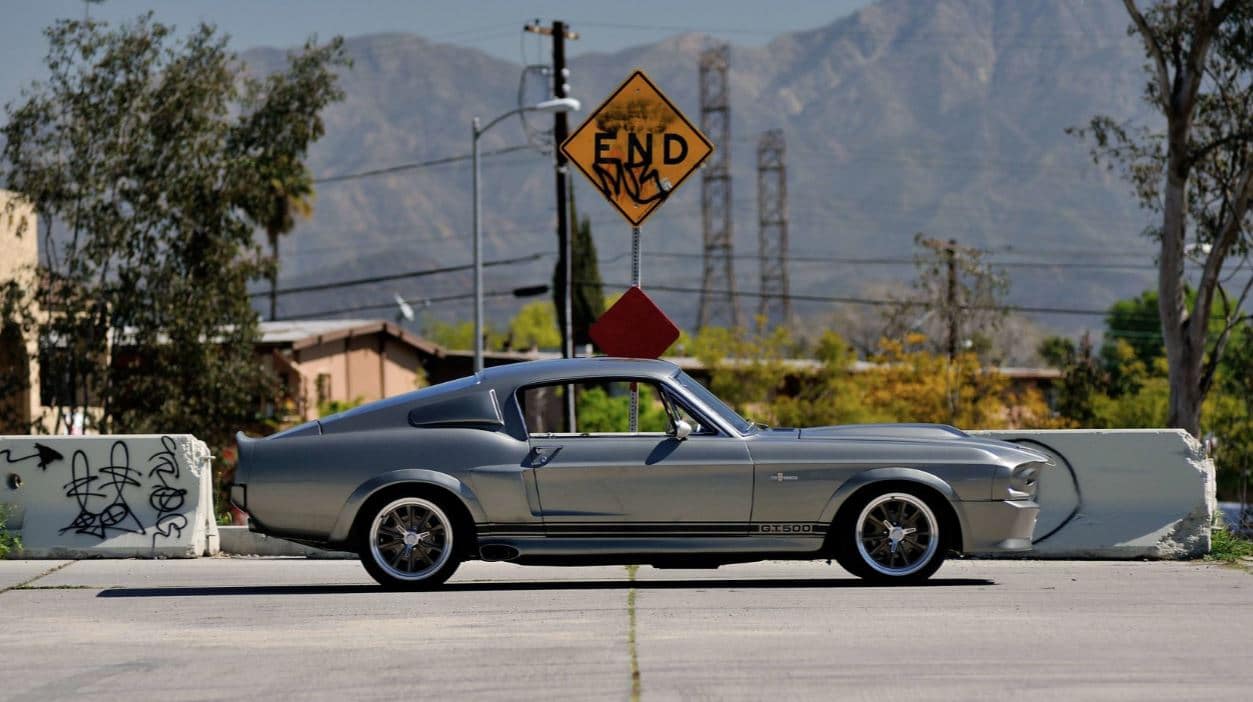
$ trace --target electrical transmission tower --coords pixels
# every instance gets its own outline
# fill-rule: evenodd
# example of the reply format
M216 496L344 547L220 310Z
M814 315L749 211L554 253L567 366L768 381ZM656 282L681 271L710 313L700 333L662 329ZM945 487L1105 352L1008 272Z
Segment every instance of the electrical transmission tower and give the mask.
M787 267L788 245L788 231L785 142L782 130L774 129L762 133L759 139L757 154L759 232L760 301L758 313L768 327L777 324L789 324L791 317L791 308Z
M715 145L715 150L704 165L702 184L702 206L704 266L697 328L713 324L738 327L740 323L733 270L732 201L730 163L731 149L729 95L727 76L729 64L729 46L725 44L703 51L700 61L701 130Z

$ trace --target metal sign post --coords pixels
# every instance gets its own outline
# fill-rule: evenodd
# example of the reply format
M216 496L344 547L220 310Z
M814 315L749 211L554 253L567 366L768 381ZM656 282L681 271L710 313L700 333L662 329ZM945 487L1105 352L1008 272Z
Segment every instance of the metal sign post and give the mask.
M643 345L660 355L678 335L678 328L640 291L640 225L713 153L713 144L696 128L641 70L635 70L561 145L561 151L632 226L632 288L589 331L606 352L614 353L600 339L610 339L613 346L629 352ZM639 384L630 383L629 430L639 432ZM665 343L650 343L669 337Z
M631 269L632 285L637 288L641 287L641 227L635 224L632 228ZM631 383L630 394L630 407L629 432L634 433L638 432L639 414L639 392L638 383Z

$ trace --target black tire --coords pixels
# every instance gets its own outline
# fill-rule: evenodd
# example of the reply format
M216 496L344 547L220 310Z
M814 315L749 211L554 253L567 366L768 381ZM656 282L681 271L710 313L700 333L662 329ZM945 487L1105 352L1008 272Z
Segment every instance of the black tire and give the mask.
M357 551L363 566L376 581L385 588L395 590L421 590L439 586L453 574L459 565L459 534L452 516L454 512L440 500L422 496L393 494L370 502L365 508L357 533Z
M840 517L835 525L834 544L837 561L849 573L871 582L886 584L911 584L923 582L936 572L945 559L947 533L943 510L933 496L923 490L897 485L865 489L842 509Z

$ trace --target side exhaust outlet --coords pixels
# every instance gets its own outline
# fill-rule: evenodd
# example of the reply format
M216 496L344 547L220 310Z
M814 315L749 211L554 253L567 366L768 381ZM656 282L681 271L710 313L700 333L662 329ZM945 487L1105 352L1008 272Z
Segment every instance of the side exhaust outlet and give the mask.
M520 554L518 550L514 547L501 544L487 544L480 547L480 558L484 561L509 561L517 558Z

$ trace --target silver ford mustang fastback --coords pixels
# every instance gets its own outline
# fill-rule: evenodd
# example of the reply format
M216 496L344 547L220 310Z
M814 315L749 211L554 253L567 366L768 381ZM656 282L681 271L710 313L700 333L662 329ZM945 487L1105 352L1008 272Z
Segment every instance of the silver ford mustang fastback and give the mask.
M252 530L302 543L358 553L368 572L385 587L413 589L440 585L467 559L534 564L649 564L659 567L706 567L768 559L834 559L856 576L882 582L919 582L937 571L946 554L1028 551L1039 508L1033 498L1048 457L1014 444L976 438L943 425L867 425L774 429L748 422L671 362L600 357L510 364L361 407L258 440L238 434L239 462L231 493L231 502L248 513Z

